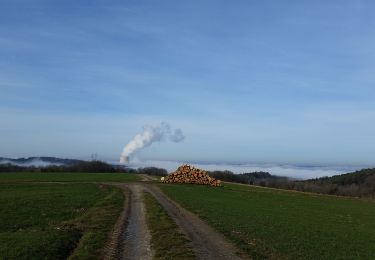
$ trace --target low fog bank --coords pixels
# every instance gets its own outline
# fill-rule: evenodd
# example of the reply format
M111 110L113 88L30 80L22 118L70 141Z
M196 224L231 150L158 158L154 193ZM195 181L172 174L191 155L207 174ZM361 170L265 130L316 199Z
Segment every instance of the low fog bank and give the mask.
M367 166L307 166L284 164L286 165L276 164L261 164L249 163L245 164L215 163L203 163L171 161L146 160L142 161L143 160L133 159L126 167L134 168L153 167L164 168L171 172L175 171L181 164L188 163L196 167L210 171L219 170L228 170L238 174L242 173L263 171L264 172L268 172L273 175L282 176L297 179L308 179L343 174L364 168ZM115 164L117 161L109 161L109 163Z
M23 167L44 167L53 166L51 165L59 166L64 165L63 163L59 163L55 162L54 163L42 160L43 159L35 159L29 160L25 162L19 162L11 160L5 159L0 159L0 164L10 164Z
M149 167L165 168L169 172L174 172L182 163L189 163L195 167L211 171L222 171L227 170L237 174L255 172L269 172L271 175L282 176L295 179L307 179L318 178L328 176L328 177L356 171L365 168L372 168L368 166L324 166L308 166L302 165L262 163L245 163L241 164L237 163L217 163L191 162L175 161L153 160L140 160L135 158L125 165L126 167L135 169ZM69 165L83 161L72 159L64 159L49 157L36 157L13 159L0 157L0 164L5 164L10 163L17 166L26 167L34 166L35 167L41 167ZM120 166L117 160L107 160L105 161L111 164Z

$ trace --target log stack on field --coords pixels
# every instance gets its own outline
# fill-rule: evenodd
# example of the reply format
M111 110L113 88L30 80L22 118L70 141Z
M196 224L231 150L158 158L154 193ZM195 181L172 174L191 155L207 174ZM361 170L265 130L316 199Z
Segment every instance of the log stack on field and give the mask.
M197 184L204 185L217 186L215 187L221 186L221 181L213 178L209 176L207 172L203 170L195 168L187 164L183 164L185 165L180 166L175 172L165 177L161 177L161 182L166 183L184 183Z

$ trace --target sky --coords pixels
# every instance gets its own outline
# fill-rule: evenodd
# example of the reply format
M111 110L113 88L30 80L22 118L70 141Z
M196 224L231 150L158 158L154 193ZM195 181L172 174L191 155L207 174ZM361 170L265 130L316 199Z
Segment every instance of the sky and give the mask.
M156 125L166 121L174 128L181 128L185 136L184 143L162 142L156 143L138 153L137 157L147 160L212 161L228 162L291 163L359 165L375 165L375 1L334 0L330 1L201 1L106 1L0 0L0 156L9 157L40 156L54 156L74 158L89 158L93 152L103 159L118 159L124 145L140 132L144 125Z

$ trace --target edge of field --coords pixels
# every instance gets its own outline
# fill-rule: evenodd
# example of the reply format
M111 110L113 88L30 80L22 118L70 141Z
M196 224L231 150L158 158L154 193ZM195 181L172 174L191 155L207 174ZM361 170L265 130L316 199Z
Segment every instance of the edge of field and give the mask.
M235 224L235 218L233 214L240 217L243 212L243 214L249 214L249 210L237 210L234 212L230 212L231 217L228 219L222 216L213 219L213 211L220 215L221 213L228 214L220 209L217 213L214 209L210 209L204 210L202 203L198 203L199 207L190 205L197 198L188 196L187 194L179 194L180 200L171 195L171 193L175 188L168 191L162 187L165 185L160 183L159 186L168 197L184 208L192 212L220 233L224 234L227 239L235 243L238 247L247 252L251 257L258 258L266 257L279 259L288 258L287 250L280 251L276 250L273 246L269 247L266 242L274 243L277 241L273 239L264 241L257 236L253 236L251 231L249 234L249 230L242 230L243 225L248 225L248 223L252 223L250 217L246 224L243 220L239 226ZM224 182L223 184L230 189L235 188L240 190L257 189L257 196L264 192L272 192L277 197L278 194L282 195L278 200L281 204L276 206L282 208L283 202L283 197L298 196L301 201L305 195L308 201L322 198L327 201L338 200L347 205L351 205L357 201L362 204L370 202L370 203L374 203L375 201L370 199L365 198L347 197L304 192L278 189L252 185ZM217 197L212 197L204 202L209 204L212 203L220 207L221 200ZM183 186L186 188L186 192L191 188L186 184L166 184L173 186ZM214 188L208 187L206 192L199 192L200 196L205 194L209 195L209 190L221 188ZM277 222L266 222L260 222L272 228ZM344 210L340 208L336 211L330 210L340 218L339 214ZM242 194L234 197L237 199L243 198L246 194L241 192ZM363 246L361 250L363 255L371 255L363 251L367 247ZM311 225L314 221L307 221L302 225ZM332 254L325 249L321 252L324 252L326 256ZM232 203L229 198L225 198L226 203ZM358 215L359 210L351 212L352 214ZM228 228L220 228L224 223L227 227ZM285 204L286 207L296 205ZM226 224L225 223L229 221L234 224ZM375 226L370 224L369 228L373 228ZM242 203L238 203L243 207L246 206ZM299 248L295 247L290 250L296 250ZM226 207L227 212L231 208ZM325 238L321 241L325 241L329 238ZM295 256L300 254L293 252ZM293 217L296 217L294 210ZM368 244L367 248L372 248ZM326 213L323 218L328 216ZM288 235L283 236L287 239ZM308 209L312 211L317 209ZM259 207L255 206L254 210ZM313 232L318 231L316 228ZM303 257L304 253L299 256ZM214 194L219 195L220 192ZM342 242L348 242L347 240ZM242 212L241 214L237 212Z
M69 257L69 259L90 259L97 258L99 254L102 258L106 253L106 247L114 229L115 224L123 209L123 205L125 197L123 192L119 188L107 185L97 184L101 187L112 190L109 194L99 201L85 214L67 224L70 224L75 226L82 231L82 235L77 246Z

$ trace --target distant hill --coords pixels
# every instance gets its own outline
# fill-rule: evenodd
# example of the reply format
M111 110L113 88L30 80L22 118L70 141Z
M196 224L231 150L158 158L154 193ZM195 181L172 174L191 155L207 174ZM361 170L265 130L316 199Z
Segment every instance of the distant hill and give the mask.
M43 160L43 157L38 157L35 161L33 158L24 160L16 160L16 162L9 163L8 159L3 160L4 163L0 163L0 172L4 172L8 173L13 172L73 172L100 173L112 173L116 172L119 173L124 172L131 173L135 173L135 170L130 169L123 166L112 165L102 161L97 160L89 161L74 160L68 159L48 158ZM37 159L37 165L35 164Z
M328 177L323 177L314 179L304 180L277 180L266 183L266 186L276 188L298 190L298 191L318 193L333 195L345 196L362 197L375 197L375 168L371 169L365 169L354 172Z
M313 179L307 180L308 182L321 183L327 183L343 185L353 185L351 184L360 185L371 185L375 187L375 168L371 168L373 169L364 169L350 173L343 174L341 175L337 175L330 177L324 177L316 179Z
M288 180L288 178L287 177L271 175L270 173L261 171L259 172L254 172L238 174L234 174L233 172L229 171L211 171L207 173L212 177L223 181L242 183L247 184L265 186L269 186L269 183L277 181L280 182L284 182Z
M333 177L326 177L315 179L311 179L304 182L311 185L319 186L328 190L330 194L344 195L351 196L368 196L375 197L375 168L370 169L365 169L346 174L331 176Z
M87 161L74 159L65 159L54 157L39 157L17 158L18 159L10 158L0 157L0 172L93 172L119 172L136 173L149 174L161 176L165 176L168 172L164 169L153 167L142 168L136 169L130 168L125 165L112 164L98 160Z
M66 165L72 165L80 162L84 162L82 160L70 159L65 159L53 157L38 157L18 158L16 159L12 158L8 158L0 157L0 164L11 164L19 166L23 166L28 167L28 166L43 167L53 165L59 165L57 166Z

